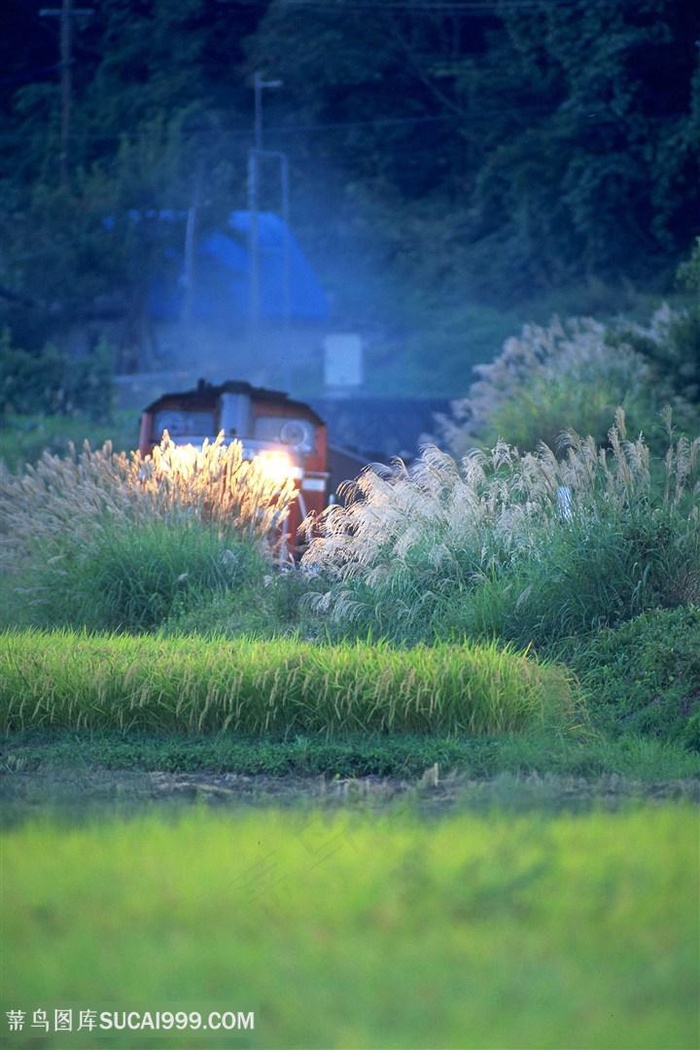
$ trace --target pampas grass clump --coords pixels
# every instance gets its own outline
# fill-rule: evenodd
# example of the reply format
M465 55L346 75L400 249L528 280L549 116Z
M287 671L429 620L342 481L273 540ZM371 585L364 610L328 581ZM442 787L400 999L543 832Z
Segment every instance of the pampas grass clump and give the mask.
M138 524L175 520L194 524L211 523L223 534L235 534L253 538L265 537L286 516L295 492L291 480L279 488L254 461L243 460L241 442L223 443L223 435L199 448L177 445L166 435L150 456L143 457L137 452L115 454L110 443L95 451L86 442L79 453L72 447L67 457L45 453L35 466L28 465L23 473L12 474L3 468L0 477L0 566L15 563L17 558L67 532L88 544L98 530L132 522Z
M224 445L222 436L200 448L176 446L166 434L151 456L113 452L109 443L94 451L88 445L63 457L47 453L22 473L0 472L0 573L14 622L81 625L105 629L150 629L206 591L231 586L249 571L263 573L259 563L271 548L275 526L285 519L295 492L291 480L280 488L254 461L244 461L240 442Z
M589 318L552 319L546 326L527 324L519 336L507 339L495 360L474 367L476 378L466 397L452 401L451 415L436 417L443 444L458 457L475 445L486 449L500 437L526 451L535 451L542 441L555 448L560 433L569 428L592 435L596 442L604 442L615 406L622 405L634 428L650 427L657 414L657 395L670 400L671 392L657 381L649 360L636 346L662 347L670 342L665 310L656 314L649 327L624 331ZM685 415L690 406L682 397L673 398L676 415Z
M434 446L427 446L411 470L400 461L384 471L365 470L348 493L348 504L330 507L319 522L319 534L303 558L303 565L322 575L329 582L324 592L309 596L309 604L339 632L372 633L409 642L439 638L491 637L541 643L575 632L621 622L648 608L681 604L700 599L700 516L698 474L700 439L673 438L669 413L665 417L670 439L660 490L653 478L645 438L627 439L624 412L618 409L605 449L571 431L562 436L563 457L542 443L535 453L523 453L501 441L488 453L473 451L458 461Z

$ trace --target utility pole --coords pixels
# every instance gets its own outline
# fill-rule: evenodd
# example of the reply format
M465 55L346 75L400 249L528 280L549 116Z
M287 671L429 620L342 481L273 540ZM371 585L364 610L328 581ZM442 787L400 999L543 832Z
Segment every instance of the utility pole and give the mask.
M196 275L195 274L196 244L197 228L202 195L202 187L204 175L204 166L203 159L200 155L194 179L191 202L187 215L184 251L184 268L182 278L184 292L182 314L182 320L186 328L192 323Z
M250 224L249 237L251 271L250 276L250 301L249 316L251 331L251 341L255 343L260 317L260 249L259 226L259 186L260 160L264 153L263 144L262 95L263 89L274 89L282 86L282 80L265 80L260 72L256 72L253 78L254 100L254 147L248 153L248 204Z
M93 8L74 8L72 0L62 0L61 8L44 8L39 11L40 17L56 17L60 19L60 57L61 79L61 137L60 166L61 180L64 186L68 185L69 162L69 150L71 127L72 95L72 17L89 16L95 12Z

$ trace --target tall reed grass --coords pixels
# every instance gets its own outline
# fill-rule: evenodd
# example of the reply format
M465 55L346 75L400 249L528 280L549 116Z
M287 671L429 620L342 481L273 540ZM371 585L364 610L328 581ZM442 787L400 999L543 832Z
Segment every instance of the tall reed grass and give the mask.
M398 649L384 645L322 646L279 639L265 642L184 637L179 639L13 631L0 634L0 727L4 732L31 728L130 729L192 732L301 733L387 732L493 734L537 727L572 728L583 717L569 678L563 669L493 645Z
M588 317L552 318L547 325L525 324L520 335L506 340L500 353L491 362L474 366L475 379L466 397L452 401L450 416L438 415L436 421L441 441L453 455L461 456L474 446L486 448L501 438L527 451L535 451L541 441L555 447L560 433L571 427L604 443L615 406L622 405L634 430L645 429L655 452L663 451L664 433L655 423L660 406L671 402L676 418L692 429L698 425L696 375L697 337L692 313L673 311L666 304L657 310L645 326L625 319L605 324Z
M203 591L240 583L242 565L262 578L262 553L272 547L275 527L285 519L294 496L293 481L279 486L254 462L243 460L241 443L223 444L222 436L200 448L175 446L167 435L150 456L114 452L109 444L92 451L88 445L63 457L45 453L36 465L14 475L0 468L0 572L5 578L4 587L19 619L29 623L85 625L99 629L151 629Z
M279 485L256 462L243 459L241 442L223 443L223 434L213 442L205 441L201 448L175 445L167 434L149 457L137 453L114 452L110 443L95 451L86 442L79 453L73 448L67 457L45 453L35 466L28 465L23 473L13 474L4 469L0 475L0 566L11 564L20 556L67 533L88 544L100 528L132 522L138 524L159 520L199 524L211 521L226 535L233 533L251 538L265 537L286 516L295 491L292 480Z
M427 446L410 470L400 460L382 473L367 469L352 486L347 504L330 507L320 519L318 533L304 557L302 565L326 578L327 588L308 597L309 605L340 634L373 632L377 635L407 641L466 637L501 637L522 644L547 642L566 635L624 621L651 607L669 607L700 599L700 439L674 438L668 414L669 446L665 460L653 471L645 438L627 439L624 412L618 410L605 448L571 431L562 436L560 456L543 443L535 453L523 453L501 441L488 453L474 451L457 461L434 446Z

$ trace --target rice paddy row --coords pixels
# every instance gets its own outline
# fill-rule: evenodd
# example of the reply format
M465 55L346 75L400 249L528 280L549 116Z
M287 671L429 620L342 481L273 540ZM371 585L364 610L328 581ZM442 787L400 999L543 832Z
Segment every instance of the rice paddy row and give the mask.
M266 641L85 634L10 630L0 635L0 731L35 729L108 729L195 733L240 732L254 735L301 733L393 732L483 735L546 727L573 728L583 717L569 674L559 666L540 663L531 657L493 644L423 647L406 650L365 643L325 646L285 639Z

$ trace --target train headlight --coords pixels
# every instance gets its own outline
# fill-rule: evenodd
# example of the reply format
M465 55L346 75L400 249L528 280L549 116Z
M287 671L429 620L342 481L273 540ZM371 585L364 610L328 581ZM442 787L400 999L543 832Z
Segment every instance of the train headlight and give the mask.
M279 450L260 451L255 457L255 462L267 480L277 485L281 486L290 480L298 480L301 476L301 470L288 453Z

